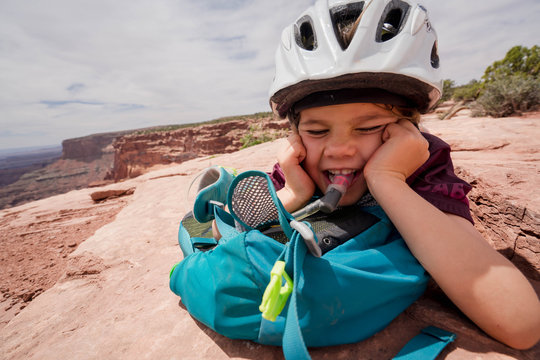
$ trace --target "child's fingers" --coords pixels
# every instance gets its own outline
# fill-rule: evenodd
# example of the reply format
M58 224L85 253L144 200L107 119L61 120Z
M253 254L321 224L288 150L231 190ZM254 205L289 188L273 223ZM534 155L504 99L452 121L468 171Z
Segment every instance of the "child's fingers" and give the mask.
M408 135L417 136L423 138L420 132L412 122L405 119L401 119L396 122L387 124L383 133L383 141L387 141L391 136Z
M311 198L315 190L315 185L312 180L302 167L301 163L306 157L306 150L300 137L298 134L291 134L287 139L286 145L282 149L278 155L278 162L282 169L286 180L285 187L278 192L278 196L283 203L286 209L291 212L297 210Z
M399 143L399 147L422 153L427 152L429 146L428 142L412 122L405 119L401 119L395 123L388 124L383 132L382 141L386 142L392 139L397 143Z
M282 166L288 164L294 165L298 165L305 159L306 155L306 151L301 139L299 135L295 134L291 134L287 139L287 145L282 149L278 155L278 161Z
M409 176L429 158L429 144L416 127L409 120L399 120L398 122L387 124L381 136L383 144L372 156L366 166L365 171L380 174L384 173L389 174L400 174L404 180Z

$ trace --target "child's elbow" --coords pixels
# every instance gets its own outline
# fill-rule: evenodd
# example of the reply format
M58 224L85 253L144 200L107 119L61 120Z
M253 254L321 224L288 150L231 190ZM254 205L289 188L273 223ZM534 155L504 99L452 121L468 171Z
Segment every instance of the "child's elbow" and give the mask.
M533 334L528 333L526 334L520 334L516 336L512 335L512 336L508 338L508 341L504 341L507 345L515 349L522 350L526 350L531 348L540 340L539 337Z
M516 324L505 331L501 334L499 340L509 346L516 349L521 350L525 350L533 347L540 339L540 315L535 318L531 318L530 324Z

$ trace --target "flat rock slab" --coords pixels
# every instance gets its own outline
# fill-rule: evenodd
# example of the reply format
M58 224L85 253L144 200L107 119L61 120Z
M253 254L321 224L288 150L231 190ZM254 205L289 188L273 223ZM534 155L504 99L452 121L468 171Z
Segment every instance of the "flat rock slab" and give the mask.
M0 331L0 353L4 359L55 359L69 357L75 359L282 359L281 348L259 345L249 341L230 340L210 330L189 315L178 298L167 288L170 268L182 258L177 241L179 219L189 210L192 201L188 189L195 176L206 167L218 164L244 170L251 169L270 170L275 161L275 156L282 144L281 140L226 155L192 160L177 166L170 166L122 183L122 188L136 187L134 194L126 198L127 203L112 222L102 227L69 255L67 271L53 287L38 296ZM539 345L528 351L515 351L489 338L455 308L435 285L426 294L391 323L389 327L367 340L355 344L311 349L313 359L389 359L425 326L434 325L455 332L459 338L446 348L440 358L453 359L540 359ZM430 121L425 125L436 135L439 131L448 142L462 140L475 131L486 134L504 124L498 119L471 120L474 124ZM476 167L492 167L480 151L457 151L455 163L473 177L492 172ZM0 212L2 218L14 211L30 211L30 206L54 206L60 208L73 206L64 195ZM488 151L510 150L513 143L527 141L530 129L516 136L508 145ZM538 214L537 204L529 193L527 207ZM507 195L513 201L525 201L522 193L518 191ZM489 177L490 184L510 180L504 175ZM537 174L527 168L522 172L529 174L529 180L537 182ZM93 191L81 190L89 203ZM538 166L537 157L525 153L532 163ZM80 192L70 192L68 196L80 198ZM521 169L518 163L522 156L516 156L516 171ZM478 154L476 160L467 153ZM500 169L510 169L501 163Z
M458 173L475 187L469 195L472 213L478 229L491 245L506 256L531 279L540 280L540 114L524 117L495 119L491 118L474 118L460 117L442 121L429 121L425 125L430 132L441 137L452 146L452 157Z

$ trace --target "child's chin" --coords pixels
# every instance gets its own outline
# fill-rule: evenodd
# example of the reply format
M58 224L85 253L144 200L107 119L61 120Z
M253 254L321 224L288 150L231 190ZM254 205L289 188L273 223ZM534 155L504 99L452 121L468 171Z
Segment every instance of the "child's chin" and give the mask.
M348 206L356 204L359 201L360 197L350 197L344 196L346 197L342 198L338 204L338 206Z
M350 188L348 192L347 191L338 204L338 206L346 206L355 205L360 200L367 190L366 189Z

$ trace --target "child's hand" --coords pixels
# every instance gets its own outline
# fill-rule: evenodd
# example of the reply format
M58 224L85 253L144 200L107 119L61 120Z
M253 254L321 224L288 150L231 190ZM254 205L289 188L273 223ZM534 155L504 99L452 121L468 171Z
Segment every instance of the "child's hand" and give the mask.
M288 137L285 145L278 155L278 162L284 173L286 182L285 187L278 191L278 196L287 211L292 212L299 209L310 200L314 193L315 189L315 185L313 181L305 171L301 165L306 156L306 150L299 135L295 132Z
M410 121L402 119L394 123L388 124L383 132L382 137L383 143L374 153L369 160L364 169L364 175L368 183L379 180L387 176L393 177L405 181L411 175L429 158L428 141L424 138L420 132Z

